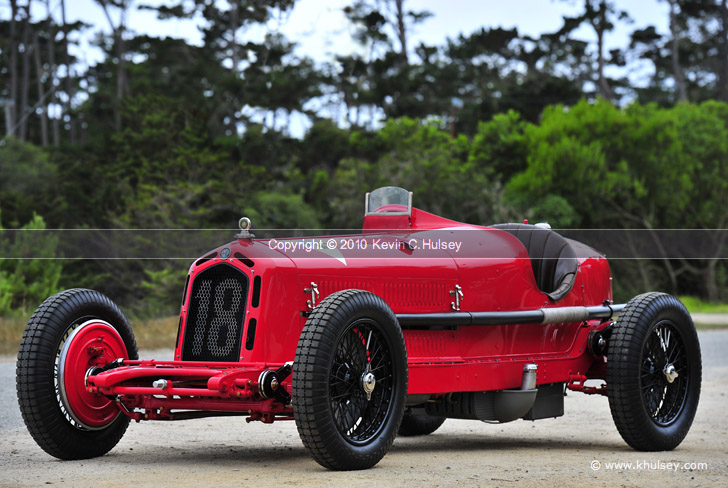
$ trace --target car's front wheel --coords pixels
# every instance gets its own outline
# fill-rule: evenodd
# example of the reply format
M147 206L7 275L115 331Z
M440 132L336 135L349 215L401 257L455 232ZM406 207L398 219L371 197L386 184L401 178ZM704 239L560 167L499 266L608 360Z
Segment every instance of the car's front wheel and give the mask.
M135 360L138 356L134 336L126 318L111 300L99 292L83 289L71 289L57 294L45 300L30 318L21 341L17 362L16 377L19 406L29 432L39 446L49 454L60 459L84 459L103 455L114 447L126 431L129 421L112 399L87 391L85 381L88 373L119 358Z
M701 383L701 355L697 334L690 316L681 302L672 296L661 293L647 293L634 298L626 305L614 327L608 346L607 379L609 403L613 418L619 432L625 441L635 449L647 451L671 450L678 446L686 436L692 423L698 405Z
M380 297L362 290L345 290L330 295L317 306L308 319L299 340L294 362L292 386L294 416L301 439L318 463L329 469L342 470L367 469L380 461L394 441L403 415L407 388L407 359L402 331L392 311Z

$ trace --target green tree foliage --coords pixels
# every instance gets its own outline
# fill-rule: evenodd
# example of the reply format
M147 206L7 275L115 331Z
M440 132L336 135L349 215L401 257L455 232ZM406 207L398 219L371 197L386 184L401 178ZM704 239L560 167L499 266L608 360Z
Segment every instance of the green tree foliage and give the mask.
M16 231L2 233L3 229L0 225L0 247L3 251L5 258L0 258L0 315L6 315L15 310L26 311L35 307L47 297L61 290L59 284L63 266L62 261L54 259L58 243L58 237L49 233L43 232L46 228L43 218L33 213L32 219ZM40 257L45 259L33 259Z
M463 135L451 140L448 133L431 124L423 124L408 117L390 121L372 138L360 133L353 133L351 142L361 154L381 153L374 161L363 158L347 158L342 161L330 181L326 192L330 219L335 228L349 228L360 226L362 219L362 197L366 191L385 185L395 185L409 189L417 195L417 204L422 209L451 218L483 223L493 222L503 216L499 187L490 181L486 172L470 159L470 142Z
M525 132L528 149L527 168L512 178L507 185L507 194L510 202L522 208L541 209L556 196L563 200L560 204L573 225L589 228L661 229L696 228L711 229L724 227L728 221L728 212L718 204L727 191L728 129L725 120L725 105L713 102L696 105L683 104L671 109L635 104L623 111L604 101L591 105L583 101L567 110L559 105L545 111L540 125L529 126ZM725 251L724 242L718 241L711 244L714 258L693 262L662 259L656 280L675 293L680 288L679 279L698 283L700 293L714 300L719 297L722 285L718 258ZM648 270L641 269L643 285L648 286L653 283ZM638 259L637 266L649 266Z
M709 99L717 99L728 103L728 3L723 0L665 0L670 10L670 35L662 35L652 26L634 30L629 48L635 57L647 60L652 64L654 70L648 86L635 88L641 100L650 100L669 105L679 100L703 101Z
M16 227L22 222L27 222L32 219L35 211L48 211L54 204L53 193L53 187L57 179L57 167L40 148L11 137L4 140L0 148L0 208L2 212L2 220L0 224Z
M132 305L132 311L137 318L155 318L173 315L179 311L180 304L189 263L185 263L181 260L168 261L166 267L155 272L149 268L144 269L145 277L140 286L145 297Z
M242 210L242 214L248 216L256 228L267 229L319 229L321 225L314 209L305 203L301 195L295 194L281 194L265 192L259 192L246 199L246 205Z
M501 183L509 181L516 173L520 172L526 168L527 147L525 136L525 130L528 124L521 120L519 113L512 110L507 112L495 115L491 120L479 123L477 132L473 138L470 153L469 160L475 164L484 172Z

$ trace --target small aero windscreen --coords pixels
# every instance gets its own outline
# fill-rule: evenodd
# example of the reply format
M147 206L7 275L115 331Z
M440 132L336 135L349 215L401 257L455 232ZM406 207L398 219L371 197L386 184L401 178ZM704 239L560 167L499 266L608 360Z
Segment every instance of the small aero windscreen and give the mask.
M375 214L398 215L411 215L412 203L412 193L400 187L386 186L377 189L366 194L365 201L365 215Z
M206 361L235 362L239 360L248 288L248 277L232 265L221 263L206 269L196 276L192 286L185 330L182 357L182 361Z

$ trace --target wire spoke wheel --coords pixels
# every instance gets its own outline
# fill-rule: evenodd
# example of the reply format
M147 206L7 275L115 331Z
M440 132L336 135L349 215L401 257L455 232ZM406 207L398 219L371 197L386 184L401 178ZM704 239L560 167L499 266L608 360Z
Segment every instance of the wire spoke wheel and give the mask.
M609 341L607 353L607 382L610 407L615 424L624 440L635 449L648 451L671 450L680 444L690 429L699 401L701 377L701 357L698 339L691 317L683 305L674 297L660 293L647 293L634 298L628 303L615 324Z
M393 442L403 415L407 385L407 361L402 331L392 311L382 299L371 293L360 290L345 290L331 295L322 301L311 314L300 337L293 367L293 405L296 424L303 443L322 466L339 470L366 469L376 464L385 454Z
M378 434L391 407L393 390L392 373L393 369L391 354L381 333L374 322L369 319L360 319L349 326L342 336L337 346L331 370L330 385L330 406L338 432L353 444L365 443ZM375 386L368 399L366 391L362 386L362 378L370 371L375 377Z
M684 406L688 390L689 366L687 359L685 345L675 325L669 321L663 321L655 325L654 329L648 335L643 352L643 358L640 378L642 382L641 388L644 404L652 419L657 425L666 426L673 422L679 415ZM676 379L666 373L668 370L677 374Z

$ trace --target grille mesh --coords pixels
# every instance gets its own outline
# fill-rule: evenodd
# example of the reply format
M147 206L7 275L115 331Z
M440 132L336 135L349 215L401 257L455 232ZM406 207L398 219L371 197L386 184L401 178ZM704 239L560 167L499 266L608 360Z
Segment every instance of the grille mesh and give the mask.
M191 287L189 308L185 330L182 360L193 361L237 361L240 352L248 287L248 277L230 264L221 263L198 274Z

